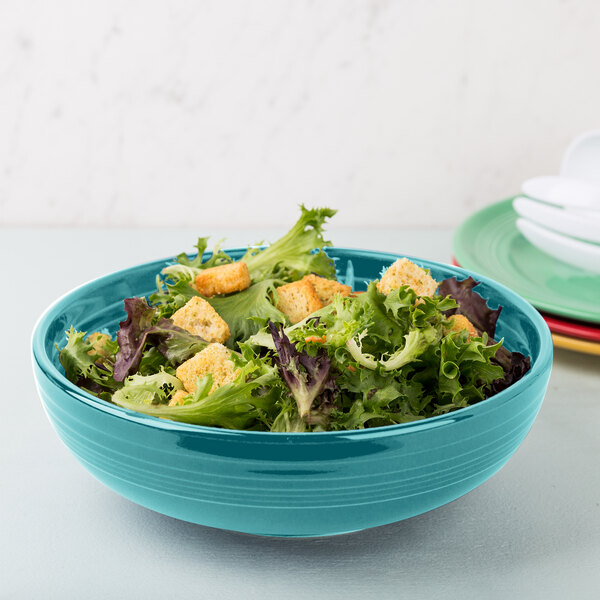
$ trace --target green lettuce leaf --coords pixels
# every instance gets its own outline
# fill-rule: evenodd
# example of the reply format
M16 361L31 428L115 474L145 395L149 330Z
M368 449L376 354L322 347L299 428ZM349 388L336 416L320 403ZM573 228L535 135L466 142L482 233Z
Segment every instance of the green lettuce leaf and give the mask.
M208 376L200 380L195 394L190 394L182 405L170 406L156 402L147 402L148 397L141 393L134 395L116 394L112 401L123 407L157 417L199 425L235 429L247 429L260 424L262 429L270 428L274 406L280 397L277 387L272 385L278 380L275 368L253 363L245 366L234 382L225 385L210 393L212 378ZM250 376L254 377L246 380Z
M381 344L390 345L396 348L404 343L404 337L407 332L409 321L409 308L401 306L404 300L399 300L398 305L390 304L386 305L387 296L379 292L376 286L377 282L373 281L369 285L366 292L360 295L355 299L357 303L363 305L365 310L369 312L371 319L371 323L368 329L369 337L373 342L370 350L374 350ZM416 296L410 288L406 287L407 293L411 298ZM400 314L401 308L405 308L406 316Z
M156 280L157 284L157 291L149 296L149 301L152 307L156 309L157 316L166 318L170 318L177 310L181 308L194 296L199 296L198 292L190 285L191 279L184 274L179 273L175 276L170 276L164 279L158 276Z
M286 281L293 281L301 278L305 275L312 273L329 278L335 278L335 269L333 261L321 250L326 246L331 246L331 242L325 241L322 235L322 229L326 219L332 217L337 211L327 208L306 209L302 204L301 209L302 213L300 218L288 233L265 249L255 248L249 248L242 259L247 265L253 281L261 281L267 279L280 279Z
M174 392L183 388L181 381L175 377L162 370L155 374L146 376L140 375L134 375L125 379L123 387L113 394L112 400L115 404L141 412L139 407L145 405L149 406L154 405L166 404Z
M396 370L415 360L441 337L440 331L430 326L422 329L412 329L405 337L405 343L403 347L386 359L382 359L380 362L384 369L388 371Z
M155 346L145 347L138 369L137 374L144 375L151 375L157 373L162 369L173 375L175 374L175 368L171 365L166 357Z
M478 402L489 396L491 391L490 384L505 373L501 367L490 362L502 343L488 345L488 337L485 332L481 338L469 338L468 334L464 331L449 335L441 340L439 370L437 379L436 406L432 414L440 414Z
M65 371L65 375L70 381L96 395L117 390L123 385L114 379L113 373L114 355L107 357L96 352L92 344L85 337L87 332L77 331L72 327L66 332L67 338L67 343L61 350L59 347L59 360ZM114 341L108 344L114 352L117 346Z
M227 343L228 347L235 348L236 342L246 340L257 332L269 321L276 323L286 323L286 316L274 306L274 300L277 296L276 288L278 281L271 279L267 279L253 284L248 288L240 292L226 296L216 296L206 299L229 326L231 335Z
M301 433L309 431L312 428L306 423L308 422L299 415L295 402L291 401L287 402L283 402L277 417L273 421L270 431L274 432L297 433Z

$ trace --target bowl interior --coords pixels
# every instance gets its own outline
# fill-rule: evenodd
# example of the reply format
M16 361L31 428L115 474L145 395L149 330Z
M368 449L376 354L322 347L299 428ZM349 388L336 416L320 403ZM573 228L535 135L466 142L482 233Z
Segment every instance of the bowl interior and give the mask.
M125 316L122 299L133 296L147 296L156 290L156 275L172 260L158 260L120 271L87 283L67 294L57 301L42 315L34 330L33 345L34 356L41 368L58 385L69 388L76 393L83 393L66 379L59 361L57 347L65 344L65 331L72 325L78 330L89 331L101 331L114 335ZM504 338L504 344L510 351L518 351L531 357L532 369L524 379L540 368L551 359L551 344L549 330L540 315L531 305L507 288L485 277L473 274L476 279L482 283L475 290L486 299L491 308L503 307L497 326L496 339ZM327 253L334 259L339 280L352 283L355 290L365 290L369 281L378 278L383 270L401 255L362 250L339 248L328 248ZM421 266L430 269L433 277L439 281L449 277L466 278L470 273L457 267L411 257L407 257ZM229 249L228 253L234 258L241 258L246 249ZM129 413L124 409L110 405L111 409Z

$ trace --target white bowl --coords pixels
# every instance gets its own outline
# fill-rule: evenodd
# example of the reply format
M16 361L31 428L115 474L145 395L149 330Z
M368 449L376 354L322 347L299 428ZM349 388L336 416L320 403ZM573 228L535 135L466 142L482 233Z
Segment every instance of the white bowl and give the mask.
M571 142L564 154L560 174L566 177L577 178L593 182L600 183L600 130L591 130L580 135Z
M600 245L593 244L575 239L549 230L525 218L518 218L516 222L517 227L528 241L542 251L564 262L600 275Z

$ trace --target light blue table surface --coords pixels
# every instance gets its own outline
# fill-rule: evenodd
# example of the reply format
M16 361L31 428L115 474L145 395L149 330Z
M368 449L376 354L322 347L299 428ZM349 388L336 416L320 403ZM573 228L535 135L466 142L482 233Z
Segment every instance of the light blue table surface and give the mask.
M65 449L47 421L34 387L30 357L30 335L36 318L51 301L81 283L111 271L191 249L196 236L206 232L189 230L126 230L0 229L0 249L5 275L0 302L2 310L0 362L4 409L0 421L0 598L13 599L162 599L362 598L459 599L597 599L600 594L600 358L557 349L547 397L529 436L501 472L471 493L435 511L398 523L345 536L304 540L260 538L188 524L144 509L116 495L91 477ZM337 245L384 250L449 262L451 251L450 230L330 230L329 238ZM262 232L238 230L219 231L215 238L227 236L230 247L275 237L281 232L266 229Z

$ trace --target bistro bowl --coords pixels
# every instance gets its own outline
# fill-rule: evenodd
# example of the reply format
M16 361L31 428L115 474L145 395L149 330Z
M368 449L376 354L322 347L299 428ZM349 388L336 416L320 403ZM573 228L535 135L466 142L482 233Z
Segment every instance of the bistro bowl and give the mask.
M531 356L531 368L523 378L505 390L477 404L444 415L409 423L362 430L313 433L280 433L228 430L175 422L135 413L90 395L67 380L59 361L57 347L65 344L65 331L72 325L78 330L115 332L124 316L123 298L148 295L154 290L156 274L171 261L160 260L119 271L88 283L66 294L46 310L35 326L32 343L34 374L44 409L61 440L88 471L107 486L133 502L178 519L208 526L261 535L306 537L339 534L399 521L425 512L455 500L488 479L502 467L525 438L541 406L551 372L552 344L549 329L537 311L526 301L507 288L487 278L453 266L409 257L439 280L453 276L462 279L472 274L480 284L476 289L492 307L503 306L496 332L509 349ZM359 291L401 255L362 250L328 248L340 277L354 270L354 287ZM228 250L234 258L242 257L244 249Z

